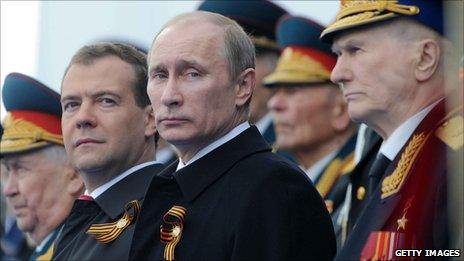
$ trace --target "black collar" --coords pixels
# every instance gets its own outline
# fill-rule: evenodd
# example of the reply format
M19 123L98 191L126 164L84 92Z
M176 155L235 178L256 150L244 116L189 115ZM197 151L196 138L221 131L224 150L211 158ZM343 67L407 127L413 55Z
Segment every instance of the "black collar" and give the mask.
M113 219L123 213L125 205L129 202L136 199L141 200L144 196L152 177L161 171L165 167L161 164L151 164L138 170L119 181L95 199L95 201L105 213Z
M185 200L190 201L194 199L207 187L212 183L219 178L239 161L248 156L255 153L267 151L272 151L268 144L263 138L256 127L252 126L231 140L212 151L199 159L176 172L177 161L160 173L160 176L167 178L172 175L175 179L183 195Z

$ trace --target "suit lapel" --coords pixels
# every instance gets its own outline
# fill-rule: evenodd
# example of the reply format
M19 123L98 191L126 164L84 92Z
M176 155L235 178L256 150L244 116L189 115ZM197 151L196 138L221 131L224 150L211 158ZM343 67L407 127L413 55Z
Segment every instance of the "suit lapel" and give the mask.
M243 158L255 153L267 151L271 151L270 147L262 137L256 127L252 126L233 139L214 150L198 160L174 173L173 175L177 182L186 200L190 201L192 200L211 184L220 177L237 162Z
M124 208L127 203L133 200L141 200L145 194L147 188L153 176L160 172L163 168L163 165L159 164L152 164L136 171L118 182L98 197L95 200L102 210L110 217L114 219L124 212Z

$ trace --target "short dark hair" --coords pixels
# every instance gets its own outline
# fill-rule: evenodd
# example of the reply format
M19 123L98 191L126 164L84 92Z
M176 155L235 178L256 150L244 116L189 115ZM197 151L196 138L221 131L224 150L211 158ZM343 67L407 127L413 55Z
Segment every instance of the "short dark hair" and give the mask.
M63 78L65 77L70 67L75 64L92 65L96 60L110 56L115 56L119 58L123 61L131 64L134 71L135 80L132 87L134 96L137 106L144 108L151 105L146 89L148 80L147 71L147 54L130 45L122 43L101 42L85 46L79 49L72 58L65 71ZM159 138L158 132L156 132L154 136L155 144L158 142Z
M134 71L135 81L133 84L133 90L135 101L138 106L143 108L150 104L150 102L146 89L148 79L147 74L147 61L146 54L138 50L134 47L130 45L121 43L115 43L103 42L85 46L79 49L76 54L72 57L70 62L64 73L64 77L73 64L79 64L88 65L92 64L95 60L110 56L115 56L132 65Z

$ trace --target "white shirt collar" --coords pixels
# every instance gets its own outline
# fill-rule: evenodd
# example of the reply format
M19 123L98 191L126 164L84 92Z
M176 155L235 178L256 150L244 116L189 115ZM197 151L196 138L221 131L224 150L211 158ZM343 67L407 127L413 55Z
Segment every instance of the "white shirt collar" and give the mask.
M258 121L255 125L258 129L261 134L265 134L264 133L271 124L272 122L272 117L271 113L268 113Z
M157 161L149 161L132 167L125 171L121 174L104 184L95 189L94 191L90 193L90 196L95 199L115 184L126 177L135 172L138 170L150 165L158 163ZM87 189L84 194L89 196L89 193Z
M250 127L250 125L248 122L244 122L237 126L228 133L222 137L205 147L196 153L189 161L184 164L183 163L181 159L179 159L179 162L176 171L188 165L201 158L210 152L224 144L230 140L234 138L244 131Z
M401 124L382 144L379 151L381 153L385 156L392 162L399 152L406 143L414 131L420 123L426 116L436 105L436 104L443 99L440 99L419 112Z
M365 135L368 128L366 124L362 123L359 127L358 129L356 142L354 154L354 160L355 164L359 163L362 157L363 148L364 148L366 142L366 138Z
M323 170L331 160L335 157L339 150L334 150L336 151L333 151L318 161L309 168L306 171L307 176L311 179L312 182L315 182L322 173Z

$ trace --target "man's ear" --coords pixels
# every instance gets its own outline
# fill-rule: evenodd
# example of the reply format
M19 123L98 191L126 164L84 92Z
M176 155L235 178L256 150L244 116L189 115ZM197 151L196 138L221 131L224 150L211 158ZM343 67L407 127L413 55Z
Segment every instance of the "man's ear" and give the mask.
M84 184L81 177L76 169L72 167L70 163L65 163L64 173L67 183L67 192L77 198L80 195L84 192Z
M235 105L240 107L247 103L250 100L254 90L256 82L256 74L254 69L252 68L248 68L242 72L238 78L238 81L236 87L236 101Z
M144 109L144 114L145 132L145 136L148 137L152 137L156 132L156 125L154 113L153 109L151 105L147 105Z
M415 74L417 81L421 81L420 82L428 80L435 72L440 62L441 52L439 43L434 39L425 39L417 43L417 48L418 53L415 70Z

